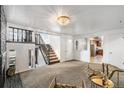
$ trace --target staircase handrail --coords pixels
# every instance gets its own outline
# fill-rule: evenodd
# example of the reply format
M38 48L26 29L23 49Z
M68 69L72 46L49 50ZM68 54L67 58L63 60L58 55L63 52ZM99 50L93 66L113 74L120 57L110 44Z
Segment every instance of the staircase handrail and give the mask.
M117 70L113 70L109 76L108 78L111 79L115 72L124 72L124 70L119 69Z
M48 48L44 41L41 35L39 34L35 34L38 35L39 39L38 43L42 49L44 53L42 54L46 57L44 58L47 58L48 63L49 65L49 57L48 57L50 49L49 50L49 46ZM43 44L44 46L45 47L42 46ZM46 60L46 59L45 59L45 60Z
M44 44L46 49L49 50L49 49L46 45L43 39L39 33L39 36L40 44Z

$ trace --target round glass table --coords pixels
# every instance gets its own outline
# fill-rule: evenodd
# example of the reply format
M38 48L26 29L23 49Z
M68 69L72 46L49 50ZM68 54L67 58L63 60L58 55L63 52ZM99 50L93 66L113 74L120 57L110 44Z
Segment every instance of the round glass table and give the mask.
M91 83L91 87L95 87L108 88L113 88L114 87L114 83L110 80L108 79L104 80L103 78L104 77L99 75L95 75L90 77Z

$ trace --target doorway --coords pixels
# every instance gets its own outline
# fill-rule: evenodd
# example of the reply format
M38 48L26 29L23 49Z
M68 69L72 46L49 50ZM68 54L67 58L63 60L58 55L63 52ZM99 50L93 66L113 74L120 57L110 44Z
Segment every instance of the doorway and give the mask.
M90 38L90 62L93 63L102 63L103 55L103 37L92 37L94 38Z

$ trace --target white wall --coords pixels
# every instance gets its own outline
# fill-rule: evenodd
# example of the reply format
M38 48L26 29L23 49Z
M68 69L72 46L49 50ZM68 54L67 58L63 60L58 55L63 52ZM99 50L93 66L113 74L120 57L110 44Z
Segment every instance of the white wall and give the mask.
M28 44L24 43L26 44L18 43L7 43L7 65L9 61L9 50L15 50L16 52L16 73L21 72L28 70L29 70L29 55L28 52L29 54L29 49L32 49L33 53L32 64L33 68L35 68L35 44ZM8 65L7 66L8 68Z
M82 36L78 37L75 37L74 42L74 58L78 60L84 61L85 62L89 62L90 60L90 46L89 39L88 38L80 37ZM78 41L78 49L76 49L76 41ZM87 47L87 49L85 49L85 48L85 43ZM86 44L86 40L87 38L87 42Z
M124 37L123 39L124 33L123 35L121 34L110 34L112 35L108 35L104 37L106 40L104 40L104 53L103 60L104 62L112 64L120 68L124 69Z
M38 63L38 66L42 67L40 66L45 66L46 64L42 54L40 50L38 48L38 61L37 59Z
M54 50L59 60L60 58L60 36L53 35L49 35L50 39L50 44L51 46Z

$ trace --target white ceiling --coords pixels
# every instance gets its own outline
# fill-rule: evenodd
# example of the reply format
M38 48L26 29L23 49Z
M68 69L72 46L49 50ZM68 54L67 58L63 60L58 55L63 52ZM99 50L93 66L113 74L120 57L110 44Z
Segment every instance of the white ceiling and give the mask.
M124 6L115 6L109 5L111 6L101 5L80 5L81 6L77 5L73 6L72 5L64 6L54 6L46 5L48 6L43 5L39 6L26 6L22 5L24 6L5 6L6 12L7 21L10 22L23 25L29 26L41 29L57 32L63 33L78 34L83 34L92 33L103 30L112 29L123 28L124 26ZM59 26L56 21L56 19L55 19L57 15L61 15L61 14L70 16L71 18L71 22L69 25L65 26ZM120 22L121 19L121 24Z

